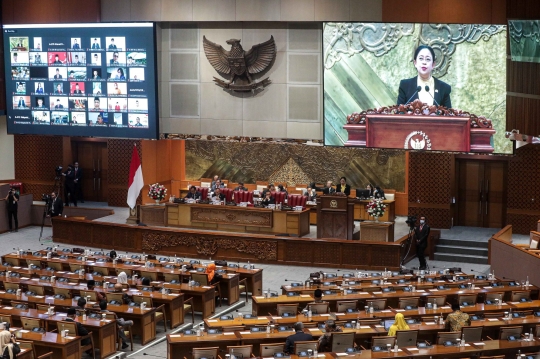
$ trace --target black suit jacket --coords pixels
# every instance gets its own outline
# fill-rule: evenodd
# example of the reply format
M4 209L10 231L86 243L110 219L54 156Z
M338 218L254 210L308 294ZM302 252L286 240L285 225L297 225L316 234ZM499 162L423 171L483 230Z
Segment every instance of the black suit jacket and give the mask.
M332 187L326 187L326 186L322 188L322 190L323 194L327 194L325 195L331 194L336 192L336 190Z
M346 184L345 187L345 191L343 193L348 196L350 195L351 188L349 184ZM341 192L341 185L340 183L336 185L336 192Z
M430 233L430 229L429 225L425 224L424 224L422 228L422 230L420 230L420 226L415 227L415 238L418 242L417 243L417 247L427 247L429 235Z
M414 95L410 101L413 101L418 98L418 93L414 94L417 88L417 76L409 79L401 80L399 87L399 93L397 101L398 105L402 104L406 104L409 99ZM435 84L434 96L435 102L442 106L449 108L452 108L450 95L451 91L451 86L444 82L434 77L434 86ZM421 91L426 91L423 87Z
M307 333L301 332L296 332L296 333L286 338L285 349L286 352L292 354L297 354L295 353L294 352L294 343L297 341L310 341L314 340L312 335Z
M63 202L61 198L57 197L56 198L52 203L51 205L51 209L50 213L51 217L57 216L61 216L63 211Z
M219 194L219 199L220 201L224 201L225 199L225 195L222 193ZM215 193L212 195L212 199L216 199L217 195Z
M196 191L195 193L189 192L188 193L185 198L188 199L201 200L201 196L202 196L200 192Z
M78 336L84 336L89 334L88 330L79 322L74 321L73 319L68 317L64 320L70 322L75 322L77 327L77 332ZM81 341L81 346L84 346L90 344L91 340L90 338L86 338Z
M268 199L264 198L261 203L262 205L266 207L271 204L275 204L275 200L274 197L270 197L270 199Z

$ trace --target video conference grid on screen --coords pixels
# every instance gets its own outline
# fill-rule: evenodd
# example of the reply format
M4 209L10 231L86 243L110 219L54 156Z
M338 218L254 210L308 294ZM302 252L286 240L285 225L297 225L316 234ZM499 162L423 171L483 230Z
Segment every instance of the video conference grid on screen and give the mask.
M6 61L6 81L8 132L13 133L113 137L157 138L157 110L155 105L157 96L155 80L155 55L154 26L150 23L112 24L40 25L4 25L4 38Z

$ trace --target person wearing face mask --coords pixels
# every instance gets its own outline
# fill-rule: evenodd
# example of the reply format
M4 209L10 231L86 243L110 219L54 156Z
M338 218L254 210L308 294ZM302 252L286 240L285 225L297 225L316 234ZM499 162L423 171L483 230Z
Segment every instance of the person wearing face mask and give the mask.
M427 265L424 252L427 247L429 235L430 233L430 229L429 225L427 225L426 221L425 216L420 216L420 225L415 228L415 235L417 254L420 264L419 270L426 270Z
M448 108L452 107L450 95L451 89L450 85L432 76L432 72L435 66L436 59L434 49L426 45L421 45L416 48L414 54L413 63L417 72L417 76L409 79L401 80L399 87L399 93L397 101L397 105L406 104L417 99L428 105L440 105ZM420 87L419 92L417 89Z

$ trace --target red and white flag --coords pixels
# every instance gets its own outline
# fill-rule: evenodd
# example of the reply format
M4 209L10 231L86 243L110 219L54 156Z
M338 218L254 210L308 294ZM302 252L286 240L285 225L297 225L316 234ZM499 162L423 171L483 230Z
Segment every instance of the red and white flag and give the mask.
M140 160L136 146L134 146L131 159L129 179L128 187L129 187L128 191L127 202L130 208L134 208L136 206L136 202L140 192L144 185L142 170L142 166Z

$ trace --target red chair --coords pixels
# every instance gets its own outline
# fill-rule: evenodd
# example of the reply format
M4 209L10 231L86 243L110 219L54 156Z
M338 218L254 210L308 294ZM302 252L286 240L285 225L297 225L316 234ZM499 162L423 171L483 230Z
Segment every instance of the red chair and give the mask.
M226 203L227 202L232 202L233 190L229 188L222 188L221 191L225 196Z
M288 205L292 207L301 206L302 206L303 209L305 209L306 201L307 201L307 197L302 195L289 195L288 200Z
M201 193L201 200L206 200L208 196L209 187L197 187L197 191Z
M237 204L242 202L246 202L253 203L253 192L251 191L234 191L234 199Z
M275 203L276 205L281 204L284 202L285 198L285 192L272 192L272 196L274 197Z

